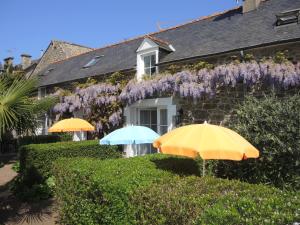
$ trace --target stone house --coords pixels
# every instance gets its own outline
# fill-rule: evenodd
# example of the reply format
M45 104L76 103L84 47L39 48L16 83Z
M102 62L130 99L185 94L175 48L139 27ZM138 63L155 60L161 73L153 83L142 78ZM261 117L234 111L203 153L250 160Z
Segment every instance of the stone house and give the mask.
M74 56L94 50L91 48L76 44L63 41L52 40L44 52L36 66L30 75L35 75L41 72L41 70L48 66L49 65L58 61L67 59Z
M21 63L14 66L13 57L8 57L4 59L4 63L2 67L6 65L16 67L17 70L24 72L26 77L34 76L41 72L44 68L57 61L64 60L77 55L93 50L92 48L87 47L63 41L52 40L47 47L45 51L41 51L42 54L40 58L32 60L32 56L28 54L21 54L20 59L21 57Z
M296 62L300 60L300 15L300 0L244 0L243 6L202 18L180 25L93 50L88 51L73 57L54 62L41 70L37 69L36 73L40 78L39 96L43 96L52 92L54 87L67 85L74 81L83 81L90 77L102 80L114 72L119 71L141 82L145 75L153 77L169 68L170 65L181 65L194 63L200 60L215 64L219 64L230 61L234 58L242 58L249 54L257 58L273 56L276 52L288 50L290 60ZM247 91L242 84L232 88L224 88L212 99L202 99L195 102L188 99L171 96L143 99L130 104L124 109L125 125L134 124L149 126L162 134L181 124L196 123L202 123L205 119L211 123L219 124L230 118L230 114L235 105L240 102ZM142 145L136 148L131 146L125 146L126 156L132 156L152 152L150 145ZM45 132L50 123L46 117ZM74 116L82 116L80 112Z

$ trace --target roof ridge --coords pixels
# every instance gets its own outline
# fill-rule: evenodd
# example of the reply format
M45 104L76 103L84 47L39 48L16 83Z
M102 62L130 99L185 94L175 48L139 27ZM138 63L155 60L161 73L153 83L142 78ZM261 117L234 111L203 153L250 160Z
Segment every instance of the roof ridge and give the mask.
M163 29L159 31L153 32L146 34L138 36L122 41L104 46L99 48L95 48L90 51L74 56L70 57L66 59L61 60L51 63L53 64L48 64L50 65L54 64L61 63L67 60L90 53L95 52L95 51L116 46L122 44L130 42L138 39L143 38L165 32L171 30L177 29L184 26L195 23L201 21L213 18L214 17L222 15L238 9L242 8L242 6L238 6L221 12L217 12L207 16L202 16L196 19L178 25Z
M166 45L169 45L170 43L159 38L148 35L144 36L146 37L153 40L154 41L156 41Z
M52 42L64 43L65 44L72 45L80 47L87 48L93 50L96 48L93 48L86 46L74 43L66 41L57 40L53 39Z

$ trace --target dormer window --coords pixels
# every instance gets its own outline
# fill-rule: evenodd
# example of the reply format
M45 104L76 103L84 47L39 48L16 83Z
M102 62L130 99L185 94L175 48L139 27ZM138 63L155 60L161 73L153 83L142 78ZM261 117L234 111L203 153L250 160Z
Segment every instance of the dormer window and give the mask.
M297 23L299 24L300 20L300 9L293 9L295 10L291 10L283 12L282 12L276 15L277 18L276 25L279 26L288 24Z
M144 64L144 74L150 75L150 76L156 73L156 53L154 53L149 55L143 56Z
M151 76L158 72L159 69L157 65L162 58L163 57L171 52L175 51L174 47L170 44L163 40L154 37L148 36L147 35L140 45L136 52L137 52L137 71L136 76L138 81L141 81L143 79L143 75L147 75Z
M83 66L83 68L88 68L95 65L100 59L100 58L104 56L102 55L100 56L93 56L95 57L91 59L88 63Z

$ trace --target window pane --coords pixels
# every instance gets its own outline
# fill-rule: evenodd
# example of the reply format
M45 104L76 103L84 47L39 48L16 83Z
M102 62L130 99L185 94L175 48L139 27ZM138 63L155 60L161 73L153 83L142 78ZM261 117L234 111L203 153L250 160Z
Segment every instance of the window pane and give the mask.
M151 125L151 127L150 127L153 131L157 132L157 125Z
M139 110L140 116L140 125L149 127L150 128L156 132L158 132L157 123L158 123L157 118L157 112L158 112L156 108L151 108L149 109L145 109ZM137 150L136 154L139 155L141 155L153 153L157 153L157 150L151 145L153 144L142 144L137 146Z
M150 63L151 57L152 56L145 56L144 59L144 67L146 68L147 67L151 67L151 61Z
M155 55L151 55L151 66L154 66L156 64Z
M168 129L168 126L160 126L160 135L162 135L166 133L167 133Z
M152 67L151 70L151 75L156 73L156 67Z
M137 155L141 155L150 154L151 152L151 146L148 144L141 144L139 145L138 146L138 150Z
M46 89L47 88L44 87L40 88L40 94L39 92L40 98L44 98L46 95Z
M140 113L140 124L143 125L150 125L150 112L146 110L141 110Z
M140 111L140 123L141 125L145 123L145 115L144 111Z
M85 65L85 67L88 67L94 65L96 63L96 59L94 57L92 60Z
M137 145L137 151L136 155L141 155L157 153L157 149L156 149L151 145L153 144L141 144Z
M88 62L88 63L83 66L83 68L87 68L92 66L96 64L100 59L100 58L104 56L102 55L100 56L93 56L95 57Z
M144 73L150 75L151 73L151 69L149 68L145 68L145 69Z
M167 118L167 109L161 109L160 112L160 125L168 125Z
M152 110L151 113L151 124L153 125L157 125L157 110Z

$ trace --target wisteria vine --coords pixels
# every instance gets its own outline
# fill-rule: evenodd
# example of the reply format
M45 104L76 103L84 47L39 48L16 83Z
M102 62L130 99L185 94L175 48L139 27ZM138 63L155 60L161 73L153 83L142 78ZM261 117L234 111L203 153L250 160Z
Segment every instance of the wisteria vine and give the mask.
M291 87L300 86L300 63L294 64L288 61L277 63L270 59L262 62L252 61L238 63L234 62L227 64L219 65L213 68L204 68L197 71L186 70L173 74L156 75L153 79L140 81L132 80L121 90L120 85L103 84L96 84L83 88L76 88L72 95L61 96L61 101L54 108L54 112L61 114L68 112L72 113L78 110L83 110L85 117L89 119L96 127L99 132L104 132L121 124L122 118L122 106L131 104L139 100L156 96L168 96L177 95L181 97L190 97L194 99L200 98L204 95L214 96L218 88L224 86L230 86L235 87L238 82L242 82L246 85L250 87L256 84L261 83L272 85L278 85L286 89ZM59 91L54 94L61 95Z
M74 94L63 96L65 95L61 95L62 90L58 90L54 95L60 96L60 103L56 104L53 110L56 114L62 115L65 113L73 113L77 111L82 110L85 118L95 125L98 132L102 132L109 131L113 127L120 125L122 118L122 108L120 102L118 101L119 97L120 90L119 85L112 85L103 83L101 84L95 84L85 88L75 88Z
M235 87L238 82L242 82L248 86L252 86L260 82L263 83L273 85L279 85L285 89L300 85L300 63L294 64L290 61L278 64L271 60L268 60L263 62L258 62L254 61L248 62L226 64L217 66L212 69L202 69L196 72L188 71L184 71L173 74L175 75L167 74L162 76L158 76L153 79L139 82L132 80L128 84L122 91L119 97L120 97L121 101L127 104L131 104L136 101L155 96L168 95L178 95L181 97L189 97L196 99L204 95L214 96L218 87L231 85L230 86Z

